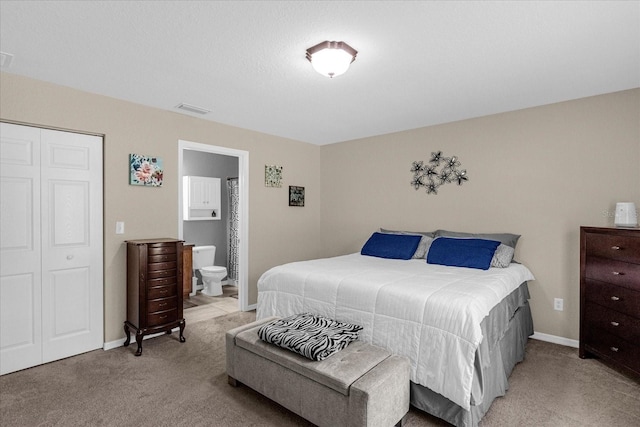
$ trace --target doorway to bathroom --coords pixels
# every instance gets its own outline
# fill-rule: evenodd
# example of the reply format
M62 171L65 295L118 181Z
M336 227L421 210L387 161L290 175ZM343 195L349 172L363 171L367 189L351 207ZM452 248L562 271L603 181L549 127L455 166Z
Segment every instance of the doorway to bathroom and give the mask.
M178 140L178 169L180 178L178 207L179 211L178 224L179 238L185 241L185 245L193 245L197 247L212 245L216 247L215 256L212 265L227 267L229 278L223 287L223 293L219 307L226 310L233 309L247 311L254 308L249 306L248 297L248 152L189 141ZM184 205L187 195L182 183L185 176L207 177L219 179L220 201L219 211L213 220L188 220ZM204 306L208 302L201 300L209 298L199 292L195 293L188 300L186 307L190 305ZM210 305L209 311L215 312L215 308Z

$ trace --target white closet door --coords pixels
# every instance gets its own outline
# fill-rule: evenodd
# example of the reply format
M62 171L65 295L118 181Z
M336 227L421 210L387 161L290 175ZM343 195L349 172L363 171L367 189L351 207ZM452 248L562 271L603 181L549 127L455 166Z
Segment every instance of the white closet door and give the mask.
M11 372L41 363L42 357L41 285L40 198L40 129L17 126L0 123L0 338L0 374Z
M4 137L20 131L32 135L38 134L38 168L38 193L33 196L33 214L14 202L9 204L16 214L5 218L5 204L14 198L19 189L2 198L2 265L14 255L12 250L4 247L5 235L13 236L17 217L26 218L24 228L31 228L39 257L25 274L37 277L38 288L33 290L37 302L31 311L25 311L21 319L28 317L38 334L37 345L33 345L31 351L23 345L23 353L29 353L29 362L23 361L13 341L21 342L20 338L4 341L5 332L10 337L22 335L25 329L12 314L5 313L5 306L24 306L25 285L15 283L14 274L2 274L2 311L0 315L2 325L1 374L74 355L102 347L103 338L102 181L102 138L65 132L2 124L3 191L5 181L10 182L14 177L4 175L5 142L13 139ZM21 332L13 332L17 326ZM20 308L13 311L24 311Z
M43 363L102 347L103 341L102 195L102 138L93 136L42 129L41 139L42 179L42 283Z

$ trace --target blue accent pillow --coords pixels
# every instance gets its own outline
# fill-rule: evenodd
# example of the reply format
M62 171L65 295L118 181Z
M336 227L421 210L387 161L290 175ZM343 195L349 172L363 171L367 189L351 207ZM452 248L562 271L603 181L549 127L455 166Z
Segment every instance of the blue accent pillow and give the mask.
M374 232L362 248L361 253L363 255L392 259L401 259L406 260L411 259L419 244L422 236L416 235L410 235L388 234Z
M432 242L427 255L427 263L450 266L474 268L485 270L489 269L492 259L497 248L501 243L498 241L470 238L471 239L438 237Z

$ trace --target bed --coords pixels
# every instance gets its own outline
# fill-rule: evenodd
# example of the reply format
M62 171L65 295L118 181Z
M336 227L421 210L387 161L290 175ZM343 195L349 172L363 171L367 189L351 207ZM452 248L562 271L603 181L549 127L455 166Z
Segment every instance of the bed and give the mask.
M535 278L524 265L512 261L517 235L490 235L502 239L491 251L483 253L494 263L498 245L513 244L508 260L502 267L474 268L450 264L460 262L448 260L438 263L435 255L439 252L458 258L468 250L458 246L478 239L476 235L458 235L440 230L432 233L374 233L360 252L336 257L291 263L275 267L264 273L258 281L257 319L273 316L283 317L305 312L322 315L339 321L361 325L360 340L387 348L395 353L409 358L411 365L411 402L413 406L458 426L475 426L497 396L504 395L508 386L507 379L515 364L523 359L527 339L533 332L527 283ZM383 240L369 246L374 237ZM453 243L453 247L443 246L439 243ZM417 236L412 239L398 236Z

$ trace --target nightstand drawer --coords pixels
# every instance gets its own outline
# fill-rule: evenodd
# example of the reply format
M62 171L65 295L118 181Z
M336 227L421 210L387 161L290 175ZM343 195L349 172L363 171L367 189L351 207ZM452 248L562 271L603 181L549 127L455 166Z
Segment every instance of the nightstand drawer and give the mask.
M636 318L640 312L640 293L627 288L617 286L603 282L594 281L590 280L586 280L586 285L584 291L586 300L594 302L600 305L631 316Z
M177 312L176 308L171 310L163 311L150 314L147 315L147 322L150 327L165 324L176 321L177 317Z
M586 302L586 309L589 315L586 321L586 325L589 330L598 329L610 334L620 337L631 343L640 343L640 318L634 317L612 310L591 302Z
M150 314L156 312L169 310L177 308L177 296L172 297L153 300L148 301L147 312Z
M150 300L169 297L176 295L176 285L174 284L172 285L149 288L147 294L147 299Z
M636 237L625 236L621 236L613 234L587 233L586 238L586 250L590 255L640 264L640 239Z
M605 258L588 256L585 268L585 276L588 278L606 282L626 287L640 291L640 264L634 264Z

